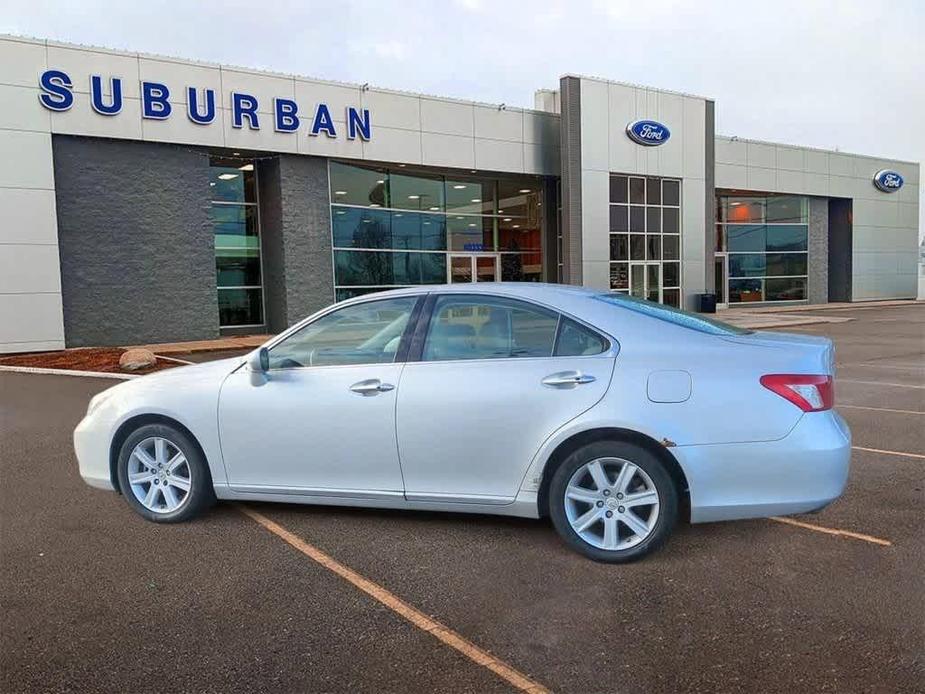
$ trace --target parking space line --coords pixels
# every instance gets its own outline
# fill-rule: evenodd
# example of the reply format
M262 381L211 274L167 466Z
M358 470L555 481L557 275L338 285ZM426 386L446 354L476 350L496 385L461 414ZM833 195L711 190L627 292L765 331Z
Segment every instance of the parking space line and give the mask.
M421 612L381 586L363 576L281 526L245 505L235 504L238 510L320 565L344 579L420 629L428 633L469 659L499 676L518 690L532 694L543 694L550 692L547 688L531 679L503 661L483 650L456 632Z
M892 546L892 542L869 535L820 526L784 517L770 517L770 520L780 523L794 526L822 533L827 534L855 539L883 546Z
M837 383L852 383L859 384L883 386L919 389L925 389L925 385L903 384L897 383L861 380L857 380L841 378L837 378Z
M917 415L925 415L925 412L921 411L905 410L901 409L885 408L842 404L838 404L837 409L845 408L867 410L906 414Z
M852 446L852 450L857 450L869 452L904 457L908 457L920 459L925 459L925 455L916 453L904 452L870 448L856 446Z

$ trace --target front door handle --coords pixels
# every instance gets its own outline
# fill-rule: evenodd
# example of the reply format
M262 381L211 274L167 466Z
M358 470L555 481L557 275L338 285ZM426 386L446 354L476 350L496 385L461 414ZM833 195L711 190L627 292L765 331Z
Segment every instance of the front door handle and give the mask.
M383 392L387 392L395 389L394 385L382 382L378 379L368 379L354 384L350 386L350 390L358 394L365 396L369 396L376 395Z
M542 383L547 386L561 388L572 388L576 386L593 382L596 380L594 376L588 374L584 374L579 371L564 371L551 374L542 379Z

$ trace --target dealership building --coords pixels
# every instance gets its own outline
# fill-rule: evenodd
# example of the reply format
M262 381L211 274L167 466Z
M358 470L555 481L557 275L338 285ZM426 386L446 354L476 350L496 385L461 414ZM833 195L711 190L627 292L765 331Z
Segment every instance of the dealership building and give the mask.
M716 135L714 102L708 98L576 75L536 92L534 110L17 37L0 38L0 352L211 339L227 334L276 332L334 301L392 287L478 281L544 281L584 285L693 309L702 294L715 293L719 306L766 305L916 297L920 171L916 163Z

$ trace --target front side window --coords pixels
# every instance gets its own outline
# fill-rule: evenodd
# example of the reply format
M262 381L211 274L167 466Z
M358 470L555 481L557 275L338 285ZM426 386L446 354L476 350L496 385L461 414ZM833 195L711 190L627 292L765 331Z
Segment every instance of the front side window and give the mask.
M385 363L393 363L402 337L418 297L402 297L393 299L374 301L346 307L327 314L305 326L270 349L270 369L295 368L313 366L351 365Z

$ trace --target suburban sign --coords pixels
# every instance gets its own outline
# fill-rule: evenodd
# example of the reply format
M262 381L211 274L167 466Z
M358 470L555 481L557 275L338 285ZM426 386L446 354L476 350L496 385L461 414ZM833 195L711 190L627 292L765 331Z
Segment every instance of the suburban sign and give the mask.
M889 193L898 191L904 185L904 179L902 175L895 171L885 169L878 172L874 175L873 182L876 187L880 190Z
M652 120L638 120L627 124L626 131L628 137L639 144L647 146L655 146L663 144L670 138L670 130L664 125Z
M333 139L338 136L337 125L326 103L317 103L310 117L301 112L297 102L288 98L275 97L269 109L270 113L258 113L260 106L255 96L241 92L230 92L230 117L233 128L259 130L270 119L276 132L295 133L300 129L304 117L309 135L316 136L323 134ZM215 121L217 111L215 89L186 87L186 104L174 103L168 85L151 81L142 81L140 85L141 115L144 119L165 120L172 116L175 108L185 110L188 120L198 125L207 126ZM72 78L64 71L49 68L39 78L40 89L39 100L47 110L62 112L71 109L79 95L74 94ZM100 75L90 75L90 105L95 112L106 117L116 117L123 109L123 80L118 77L111 77L104 81ZM346 125L346 137L351 140L358 138L367 141L371 138L370 110L346 106L343 120Z

